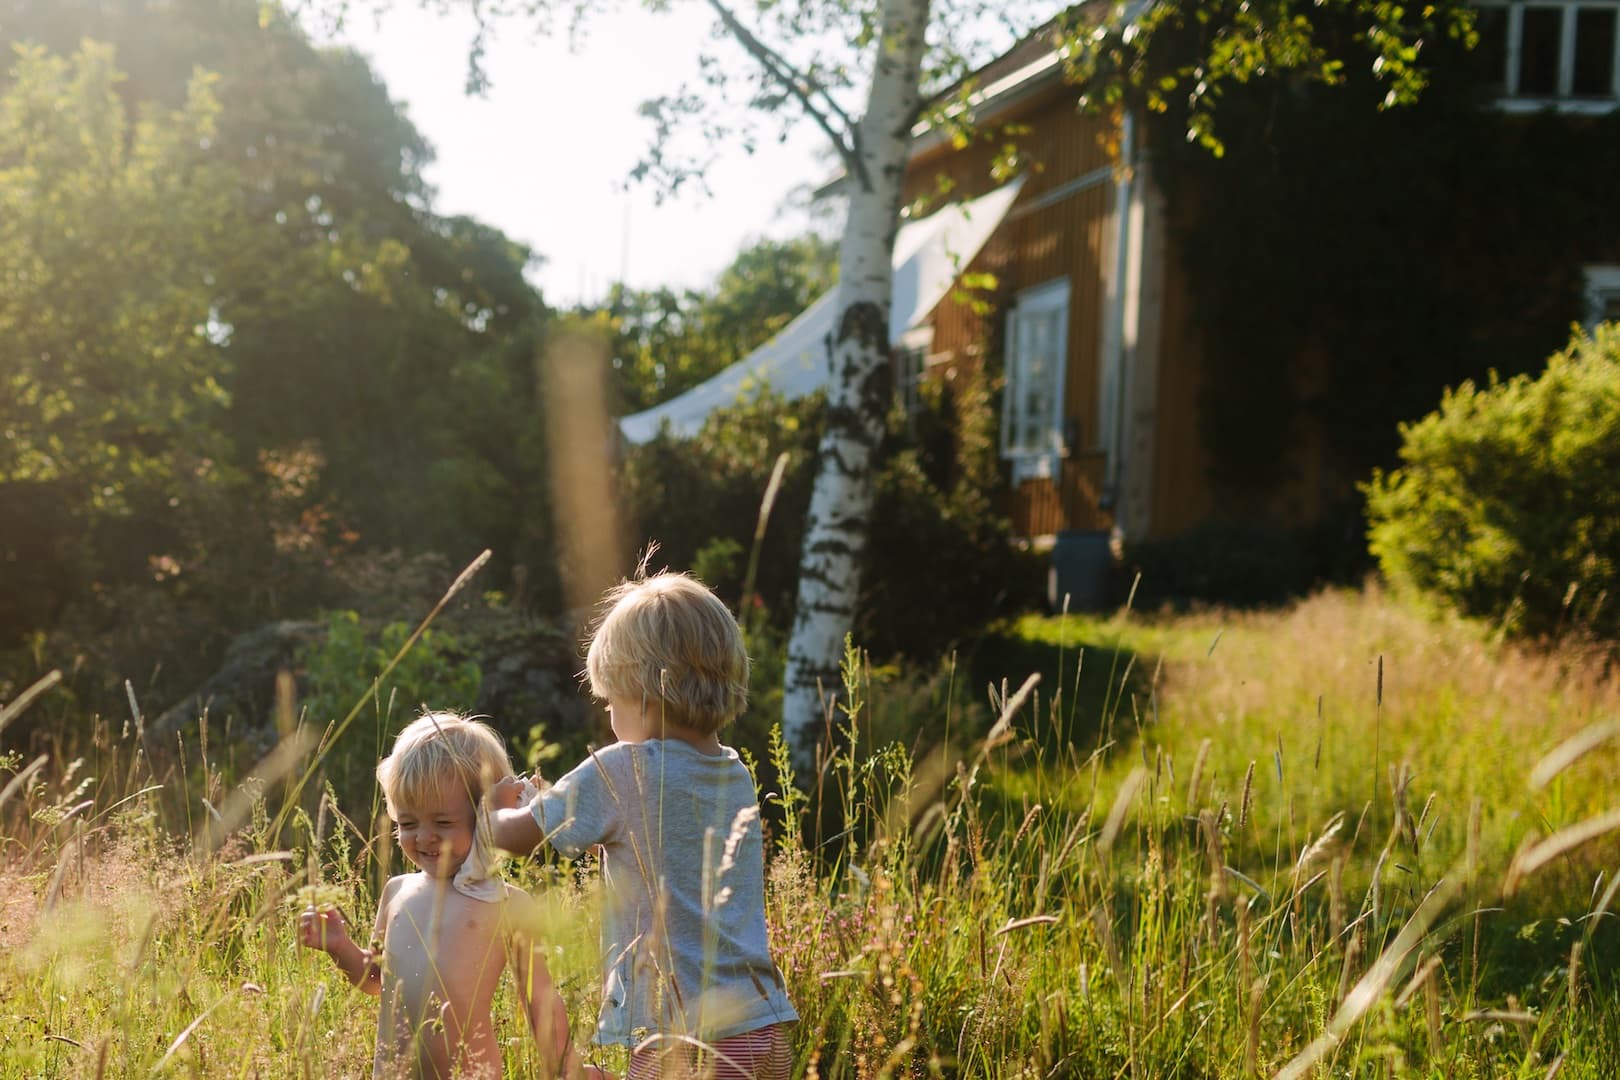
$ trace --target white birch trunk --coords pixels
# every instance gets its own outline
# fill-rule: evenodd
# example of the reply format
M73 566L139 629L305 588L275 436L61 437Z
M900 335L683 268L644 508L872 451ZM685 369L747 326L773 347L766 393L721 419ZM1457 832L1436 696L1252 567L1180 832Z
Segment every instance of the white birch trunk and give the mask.
M873 503L872 458L881 438L888 404L889 325L893 277L891 257L899 222L901 186L915 121L920 109L920 73L930 0L883 0L881 34L867 109L859 125L855 151L860 168L849 170L848 216L841 244L836 328L829 346L831 368L826 418L802 550L796 611L787 654L783 724L786 738L799 765L810 765L824 733L828 704L843 693L838 672L846 636L852 627Z

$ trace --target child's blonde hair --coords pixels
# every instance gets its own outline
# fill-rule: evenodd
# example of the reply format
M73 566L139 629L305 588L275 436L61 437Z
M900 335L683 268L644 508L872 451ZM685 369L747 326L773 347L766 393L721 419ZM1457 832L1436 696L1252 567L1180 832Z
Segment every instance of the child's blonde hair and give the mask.
M476 809L494 783L512 772L509 756L499 735L490 726L477 719L450 711L429 711L405 727L396 738L391 754L382 759L375 770L391 817L396 817L396 806L421 805L449 784L464 790Z
M605 613L594 632L588 649L586 672L593 695L601 700L617 699L642 701L649 722L669 721L703 734L711 734L741 714L746 704L749 660L739 626L727 607L705 585L685 574L664 572L619 584L604 596Z

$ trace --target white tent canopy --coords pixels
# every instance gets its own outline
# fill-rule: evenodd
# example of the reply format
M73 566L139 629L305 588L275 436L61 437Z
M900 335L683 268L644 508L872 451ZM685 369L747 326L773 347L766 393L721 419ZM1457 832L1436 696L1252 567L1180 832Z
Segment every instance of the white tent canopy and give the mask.
M667 423L674 436L692 437L713 410L735 403L743 395L763 385L791 400L825 387L830 369L828 343L837 317L835 289L821 296L775 337L733 365L682 394L651 409L618 419L620 430L629 443L646 443ZM1021 177L977 199L951 205L927 217L904 225L897 235L893 254L894 276L889 330L892 343L929 316L1005 216L1023 183Z

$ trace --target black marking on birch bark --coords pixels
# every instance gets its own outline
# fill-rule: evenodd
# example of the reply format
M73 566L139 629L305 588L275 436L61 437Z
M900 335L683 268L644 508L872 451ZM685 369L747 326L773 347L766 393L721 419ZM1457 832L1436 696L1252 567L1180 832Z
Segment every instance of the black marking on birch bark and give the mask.
M819 686L825 688L827 696L834 700L841 700L842 684L836 680L839 675L837 667L811 667L807 665L799 670L793 681L793 688L815 688Z
M830 614L842 617L848 617L852 612L852 604L840 604L822 601L801 605L800 613L796 614L795 629L801 629L803 625L809 622L813 614Z
M848 440L869 455L881 441L884 429L884 420L892 391L892 365L888 348L874 348L878 359L863 371L858 370L861 365L846 363L839 374L846 383L853 381L852 404L829 404L826 416L827 444L839 437ZM862 341L861 347L872 347L869 342Z
M828 589L834 589L838 582L827 570L804 568L801 571L801 577L806 580L819 583ZM806 611L814 608L818 605L806 603L801 605L800 611Z
M832 445L822 447L822 460L830 461L833 467L842 475L856 482L863 482L870 472L869 464L853 465L847 462L842 454ZM846 409L829 410L828 421L830 427L834 422L834 412L850 415L847 417L840 417L838 423L859 423L858 410ZM869 460L872 444L865 444L865 439L858 439L851 433L850 439L863 443ZM854 417L853 422L848 417Z
M887 330L887 320L878 304L863 300L851 304L843 313L837 332L836 341L841 344L852 339L886 357L888 353Z
M873 444L881 437L883 418L892 399L893 389L892 383L893 371L892 355L886 347L882 359L862 380L858 388L858 397L863 418L873 427Z
M810 543L808 550L812 556L827 555L854 558L861 554L864 545L834 536L825 536ZM850 532L847 526L839 531Z
M856 405L828 405L826 416L827 434L830 442L841 438L857 445L869 453L879 444L882 435L884 410L874 412L870 409L875 399L866 380L856 388Z
M829 591L838 592L838 586L844 583L844 576L840 575L835 578L827 569L819 567L803 567L801 571L801 577L807 580L818 582L825 586ZM817 605L804 605L808 607L814 607Z

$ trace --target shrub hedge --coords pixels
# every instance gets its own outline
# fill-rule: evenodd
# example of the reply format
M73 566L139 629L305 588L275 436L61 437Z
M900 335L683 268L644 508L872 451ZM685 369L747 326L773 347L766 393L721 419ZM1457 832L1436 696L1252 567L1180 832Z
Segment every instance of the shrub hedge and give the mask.
M1591 336L1577 330L1566 350L1552 356L1543 372L1477 386L1468 381L1447 392L1438 410L1402 429L1401 466L1387 473L1376 471L1366 486L1371 550L1389 581L1438 599L1463 612L1497 621L1509 634L1546 635L1578 628L1609 638L1620 637L1620 325L1606 323Z

